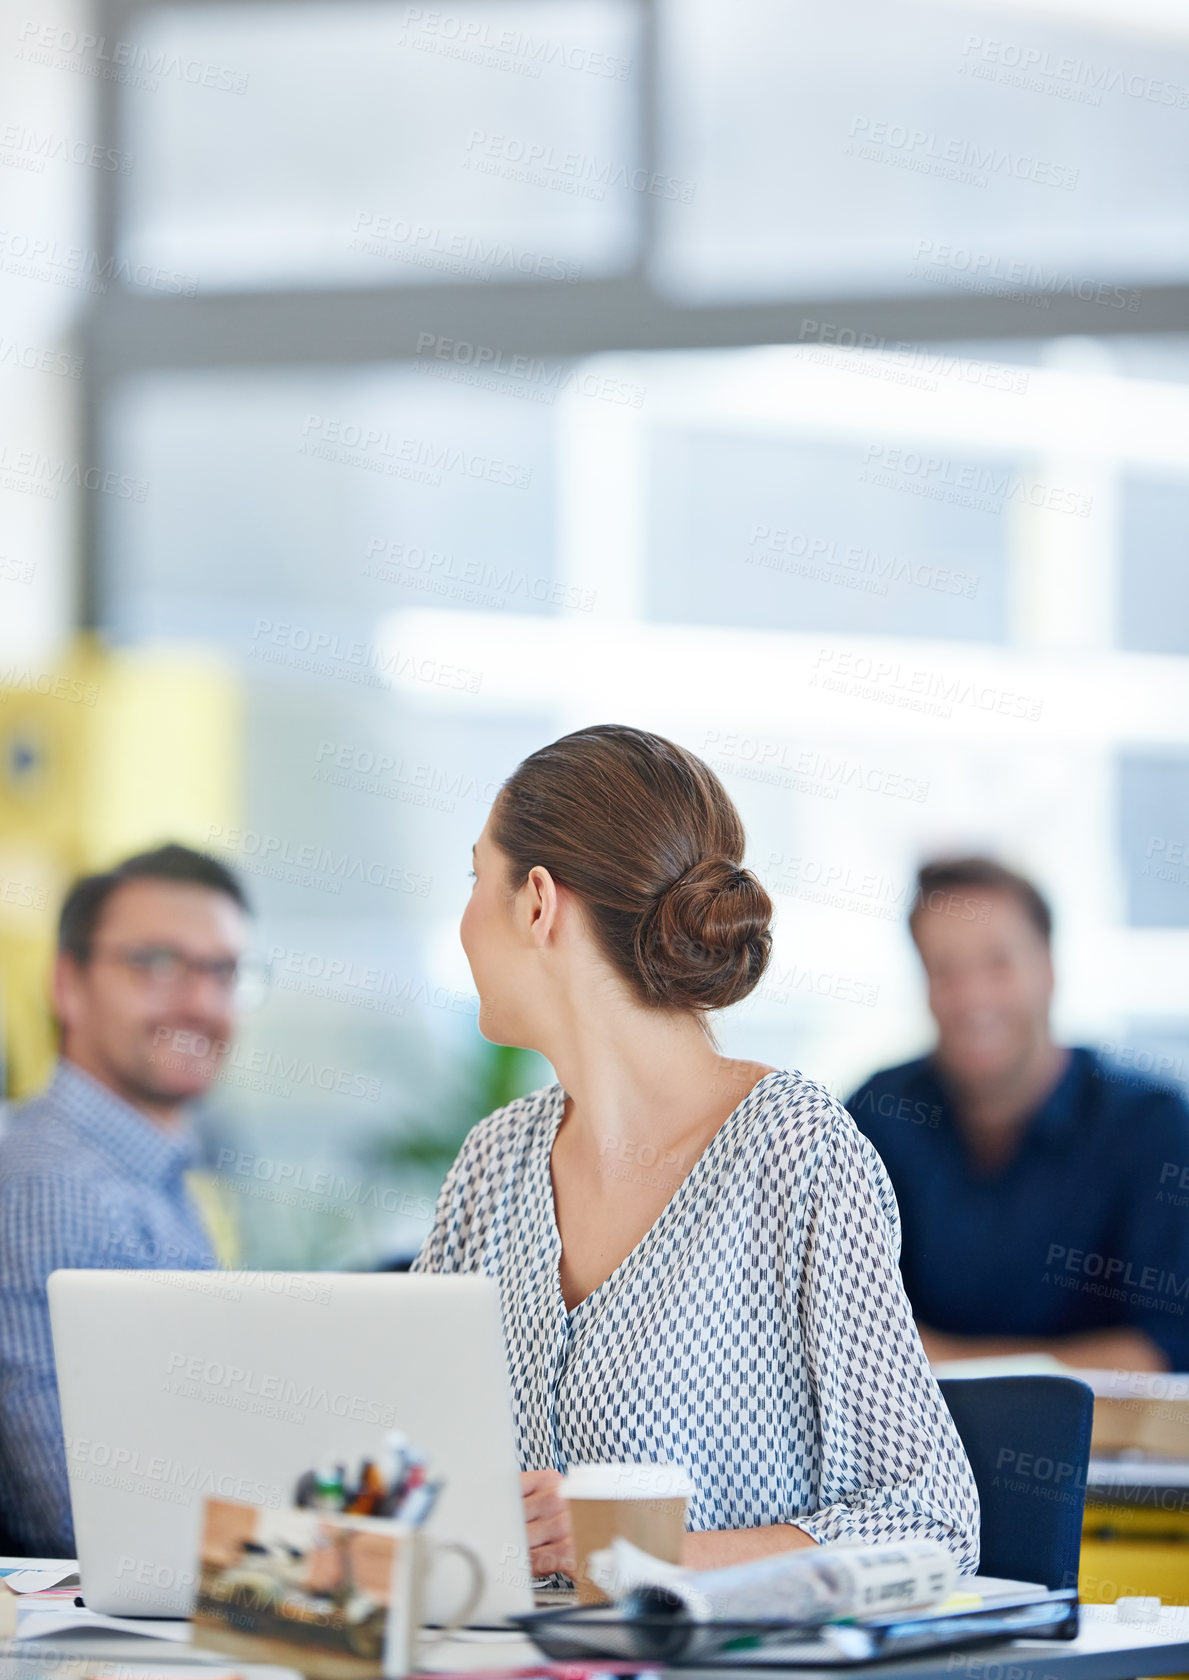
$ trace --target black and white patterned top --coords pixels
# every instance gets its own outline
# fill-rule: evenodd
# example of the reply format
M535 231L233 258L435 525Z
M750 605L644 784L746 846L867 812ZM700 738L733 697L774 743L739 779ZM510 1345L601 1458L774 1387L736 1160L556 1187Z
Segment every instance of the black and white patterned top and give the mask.
M766 1074L715 1134L646 1235L604 1283L569 1313L562 1298L550 1157L566 1096L559 1084L530 1094L489 1115L471 1131L442 1189L433 1226L413 1270L484 1273L499 1281L521 1467L566 1469L572 1463L673 1461L686 1467L696 1488L687 1525L693 1530L749 1528L790 1521L819 1541L933 1538L951 1548L964 1572L977 1568L979 1505L969 1465L914 1328L898 1269L899 1217L889 1179L875 1150L827 1091L792 1071Z

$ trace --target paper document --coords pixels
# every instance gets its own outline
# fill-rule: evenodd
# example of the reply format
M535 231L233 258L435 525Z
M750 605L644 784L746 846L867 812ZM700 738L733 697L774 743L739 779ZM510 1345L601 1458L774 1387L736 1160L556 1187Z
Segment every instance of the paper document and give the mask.
M785 1552L743 1564L710 1570L689 1570L663 1562L618 1537L608 1548L594 1553L587 1564L592 1581L629 1617L681 1613L697 1623L779 1618L802 1623L818 1623L857 1616L883 1615L939 1604L956 1589L959 1579L953 1552L936 1542L924 1540L872 1546L838 1544Z
M45 1591L58 1586L71 1585L77 1588L79 1584L77 1568L72 1562L45 1567L0 1567L0 1578L11 1591L21 1595Z
M972 1379L1006 1376L1055 1375L1083 1379L1084 1373L1079 1369L1068 1366L1052 1354L1037 1352L975 1357L940 1361L932 1364L933 1375L939 1380Z
M173 1621L162 1619L135 1619L107 1616L79 1606L58 1608L32 1607L20 1615L15 1639L19 1641L53 1638L66 1633L98 1630L137 1635L152 1639L188 1643L190 1639L190 1624L186 1621Z

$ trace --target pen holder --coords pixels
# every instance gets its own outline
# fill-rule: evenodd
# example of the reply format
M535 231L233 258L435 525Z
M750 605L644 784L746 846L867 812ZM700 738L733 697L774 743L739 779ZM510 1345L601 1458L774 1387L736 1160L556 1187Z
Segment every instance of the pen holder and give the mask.
M285 1665L315 1680L397 1680L418 1666L419 1647L436 1642L472 1616L484 1589L484 1573L477 1555L464 1543L435 1541L422 1530L391 1520L340 1515L304 1508L267 1509L226 1500L206 1500L193 1625L194 1644L248 1661ZM447 1623L426 1633L421 1627L429 1577L443 1553L460 1559L467 1580Z

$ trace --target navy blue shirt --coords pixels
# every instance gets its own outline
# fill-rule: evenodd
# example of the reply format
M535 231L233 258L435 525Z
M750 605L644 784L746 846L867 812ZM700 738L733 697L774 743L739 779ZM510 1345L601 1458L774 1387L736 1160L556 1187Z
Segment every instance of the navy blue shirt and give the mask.
M1173 1370L1189 1370L1189 1109L1180 1093L1117 1068L1089 1049L1075 1049L1055 1089L1030 1118L1013 1155L1001 1166L985 1172L972 1160L956 1123L952 1097L930 1057L876 1073L846 1104L887 1165L902 1218L902 1274L915 1315L924 1326L955 1335L1049 1338L1120 1326L1141 1329L1164 1351Z

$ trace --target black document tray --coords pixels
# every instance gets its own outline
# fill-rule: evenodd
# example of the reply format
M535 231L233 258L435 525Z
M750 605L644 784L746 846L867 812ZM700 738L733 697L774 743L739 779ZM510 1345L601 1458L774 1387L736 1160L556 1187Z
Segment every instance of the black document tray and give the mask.
M745 1668L849 1666L918 1652L1014 1638L1072 1640L1078 1632L1078 1595L1073 1589L943 1612L935 1610L825 1625L798 1623L786 1619L704 1622L667 1614L626 1619L614 1605L533 1612L512 1617L547 1657L554 1661L595 1660L691 1667L713 1665Z

